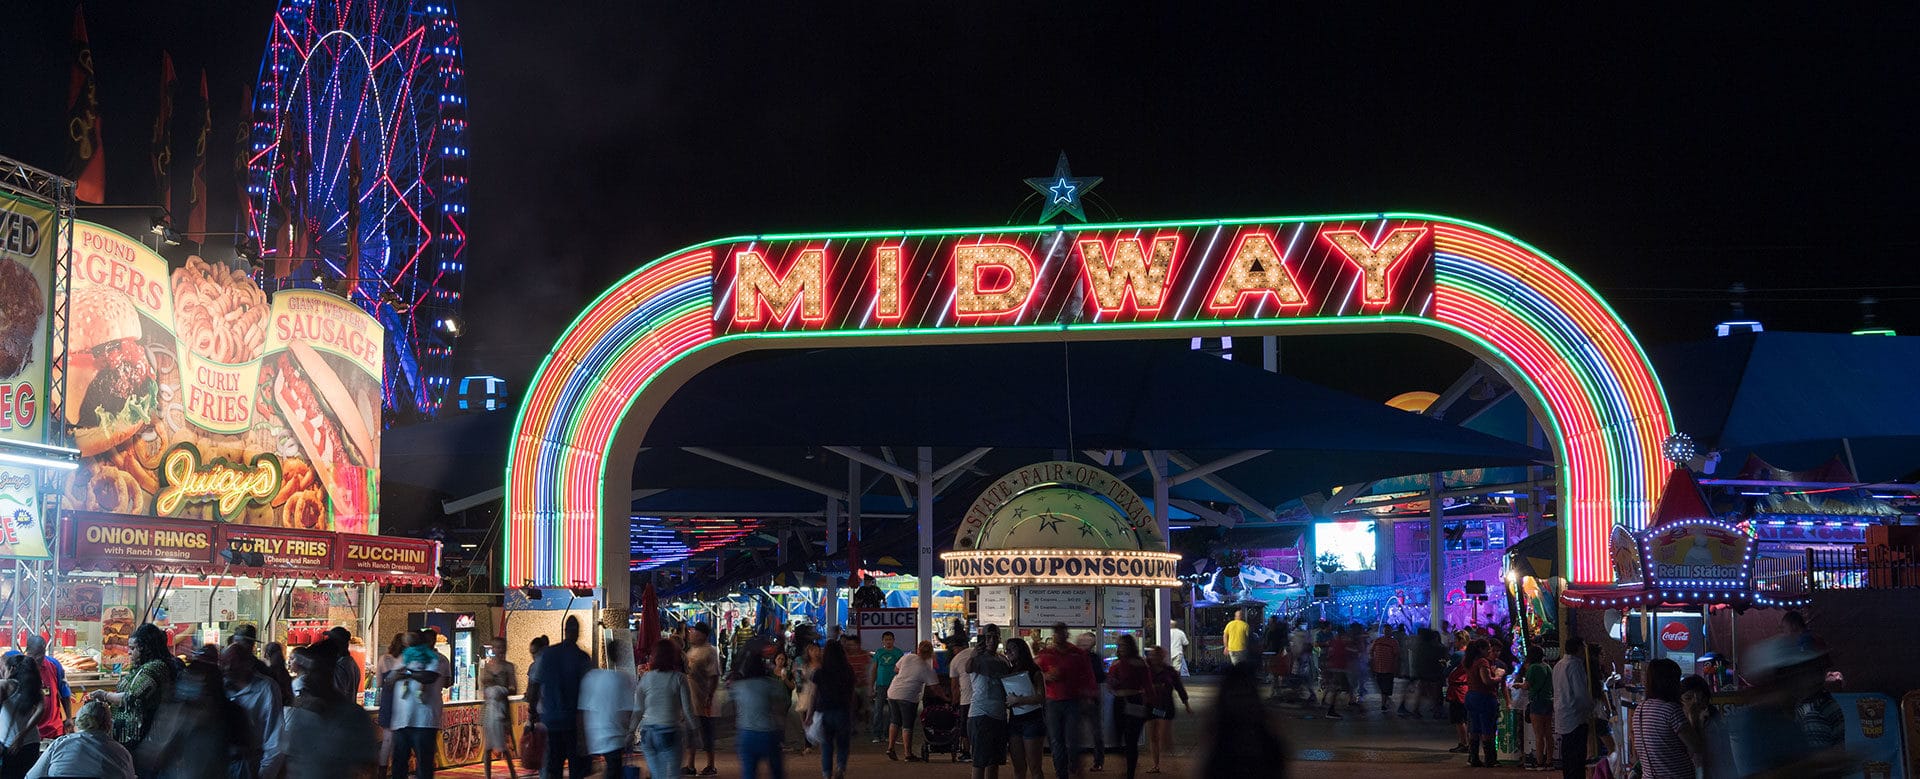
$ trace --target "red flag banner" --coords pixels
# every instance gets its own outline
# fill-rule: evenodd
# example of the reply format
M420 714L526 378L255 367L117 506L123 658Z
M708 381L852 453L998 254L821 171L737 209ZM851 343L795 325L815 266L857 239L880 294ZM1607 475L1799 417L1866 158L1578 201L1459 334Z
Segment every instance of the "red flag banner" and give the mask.
M162 78L159 107L152 133L152 166L161 204L171 214L172 197L170 178L172 150L171 131L174 93L177 85L177 79L170 53L163 51Z
M209 139L212 129L211 110L206 72L203 68L200 78L199 90L200 104L203 112L202 121L195 143L195 159L192 175L189 204L188 233L196 239L203 242L207 228L207 193L205 179Z
M95 73L82 8L76 7L72 35L75 57L70 80L69 111L70 159L67 171L76 181L76 198L83 202L100 203L105 201L105 165L99 119Z

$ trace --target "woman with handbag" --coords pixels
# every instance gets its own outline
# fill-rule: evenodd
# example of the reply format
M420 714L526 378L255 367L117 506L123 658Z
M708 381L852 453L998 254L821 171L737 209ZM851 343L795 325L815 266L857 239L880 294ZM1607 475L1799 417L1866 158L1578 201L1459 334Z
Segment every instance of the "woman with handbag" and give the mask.
M1176 669L1167 663L1164 649L1156 646L1147 650L1151 695L1148 700L1148 735L1152 765L1146 773L1153 774L1161 773L1161 758L1170 748L1175 714L1174 698L1177 693L1181 705L1190 716L1192 712L1187 693Z
M1113 718L1125 762L1127 779L1134 779L1137 769L1140 739L1142 728L1148 717L1147 700L1154 695L1155 690L1151 672L1139 651L1136 639L1130 634L1122 634L1117 638L1115 658L1108 670L1106 683L1113 698Z
M678 644L671 641L658 641L654 645L647 671L639 678L635 712L641 731L641 743L651 777L672 777L680 774L686 735L693 731L693 704Z
M808 724L810 736L817 731L817 743L821 750L821 766L823 779L845 779L852 727L852 717L856 695L856 687L852 668L846 657L845 644L840 641L829 641L823 651L820 662L811 677L811 707Z

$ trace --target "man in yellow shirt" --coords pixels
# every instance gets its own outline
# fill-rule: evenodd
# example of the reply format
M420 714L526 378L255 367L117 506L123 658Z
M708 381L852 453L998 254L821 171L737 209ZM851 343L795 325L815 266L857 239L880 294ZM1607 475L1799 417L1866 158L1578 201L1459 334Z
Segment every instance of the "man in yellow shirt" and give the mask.
M1250 627L1245 620L1245 610L1236 610L1233 620L1226 624L1223 633L1224 645L1230 664L1237 665L1242 662L1245 654Z

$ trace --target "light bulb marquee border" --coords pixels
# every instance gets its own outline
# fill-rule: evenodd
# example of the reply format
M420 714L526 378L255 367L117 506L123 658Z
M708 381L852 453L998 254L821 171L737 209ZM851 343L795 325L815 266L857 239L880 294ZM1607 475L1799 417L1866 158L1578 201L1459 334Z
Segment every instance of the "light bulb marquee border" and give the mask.
M1558 457L1564 559L1576 587L1612 584L1608 539L1613 526L1644 529L1667 470L1660 446L1672 429L1664 393L1637 340L1602 298L1555 259L1502 232L1446 216L1390 213L1248 219L774 235L729 238L696 245L649 263L611 287L582 311L543 362L520 406L506 473L508 529L502 541L509 581L603 581L603 549L625 542L626 528L608 537L606 520L623 521L629 511L602 501L628 478L607 456L623 418L658 378L689 356L727 343L739 348L860 343L929 344L992 340L1146 337L1302 329L1317 332L1419 332L1458 344L1500 368L1542 419ZM749 322L741 322L731 283L742 251L766 261ZM1408 243L1398 261L1380 265L1386 302L1370 294L1362 267L1345 253L1366 247L1383 252ZM1088 241L1100 241L1108 269L1134 270L1131 287L1092 289L1100 273L1081 264ZM1165 236L1177 236L1165 275L1166 298L1154 301L1152 274ZM1269 236L1280 268L1239 252ZM1016 296L1026 271L1019 253L1004 248L1024 249L1032 264L1032 288ZM964 256L976 274L964 281L954 273ZM1423 233L1411 242L1387 240L1406 229ZM1290 300L1285 286L1288 273L1304 300ZM817 250L821 267L794 268ZM900 280L897 294L888 296L889 277Z

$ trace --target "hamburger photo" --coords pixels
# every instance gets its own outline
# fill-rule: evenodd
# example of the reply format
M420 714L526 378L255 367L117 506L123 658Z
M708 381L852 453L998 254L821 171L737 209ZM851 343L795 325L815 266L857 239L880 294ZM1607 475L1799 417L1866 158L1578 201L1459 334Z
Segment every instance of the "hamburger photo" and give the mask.
M73 292L70 317L67 389L65 412L82 457L92 457L114 449L153 424L157 403L157 384L153 367L143 343L141 317L130 298L120 291L102 287L88 287Z

